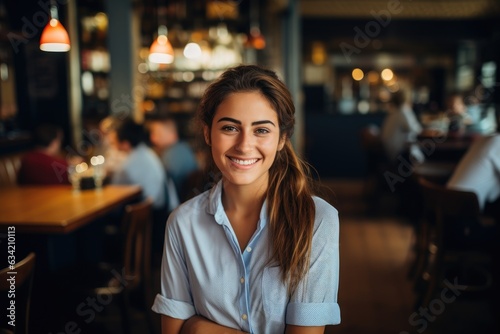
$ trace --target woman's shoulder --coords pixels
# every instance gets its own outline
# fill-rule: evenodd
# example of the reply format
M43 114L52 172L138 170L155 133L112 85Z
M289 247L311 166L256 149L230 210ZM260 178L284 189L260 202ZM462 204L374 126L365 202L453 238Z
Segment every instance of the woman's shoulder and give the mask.
M205 210L207 206L209 201L210 189L209 189L187 200L179 205L174 212L176 211L180 214L185 214L202 208Z
M338 233L340 226L338 211L335 207L321 197L313 196L315 207L314 232L315 238L331 238L333 234L333 236L338 236Z
M182 222L182 224L186 224L188 222L195 222L199 221L200 215L207 213L209 203L209 199L210 189L180 204L177 208L173 210L169 217L169 223Z
M338 215L338 210L332 205L328 202L322 198L317 196L313 196L313 200L315 205L315 210L316 216L317 218L332 217L337 217Z

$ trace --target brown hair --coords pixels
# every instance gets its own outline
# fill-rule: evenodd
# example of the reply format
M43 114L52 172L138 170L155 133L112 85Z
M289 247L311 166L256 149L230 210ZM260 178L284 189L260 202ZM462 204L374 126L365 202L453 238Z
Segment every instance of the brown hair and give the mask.
M283 283L288 283L288 292L292 293L307 273L309 267L315 212L315 207L310 186L309 167L294 152L290 139L293 133L295 121L294 115L295 110L292 98L287 88L274 72L255 65L241 65L227 70L214 82L207 88L198 107L197 116L202 125L206 125L210 129L218 106L231 94L239 92L259 92L265 97L277 114L281 138L285 137L285 144L282 150L278 151L274 162L269 171L270 175L267 196L267 206L272 244L273 259L277 262L281 269ZM211 166L216 168L212 159Z

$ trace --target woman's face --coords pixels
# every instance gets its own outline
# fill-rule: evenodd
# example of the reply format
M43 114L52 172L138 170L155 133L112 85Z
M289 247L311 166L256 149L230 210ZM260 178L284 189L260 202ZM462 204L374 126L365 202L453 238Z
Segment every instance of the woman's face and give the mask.
M211 147L212 155L215 163L221 172L225 181L235 185L253 185L267 187L269 175L269 169L273 163L277 152L282 149L285 141L280 139L280 134L277 113L271 107L267 100L258 92L231 93L219 106L214 116L211 129L205 128L205 139Z

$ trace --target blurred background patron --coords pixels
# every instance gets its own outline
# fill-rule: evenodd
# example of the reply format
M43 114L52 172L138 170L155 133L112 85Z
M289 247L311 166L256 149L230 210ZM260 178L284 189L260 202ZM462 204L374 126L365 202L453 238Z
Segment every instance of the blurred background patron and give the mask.
M417 146L413 144L416 140L418 134L422 133L422 127L406 98L405 93L401 90L392 94L388 107L388 113L383 122L381 130L381 139L387 155L390 161L395 162L400 155L409 155L421 163L424 159L424 155Z
M150 133L150 141L157 151L161 159L167 174L174 182L178 194L183 194L183 188L189 175L198 170L199 167L196 156L190 144L179 138L178 129L175 119L169 115L161 118L154 118L148 122L148 126Z
M130 118L128 118L120 122L110 135L111 144L119 150L125 153L126 157L122 165L116 170L111 179L111 184L133 184L140 185L142 189L144 197L150 197L153 201L153 207L158 209L166 206L166 176L164 170L160 161L156 154L145 144L146 138L146 134L143 127Z
M33 134L35 144L35 148L24 155L21 161L21 166L18 175L18 184L43 184L47 185L52 184L69 184L67 171L69 164L64 158L61 153L61 148L63 137L63 132L61 128L55 125L46 123L38 126L35 130Z
M478 137L473 143L462 158L454 171L454 172L447 184L449 188L474 192L477 196L482 211L488 203L494 202L500 198L500 134L497 133L493 135Z
M126 154L122 151L118 150L116 146L111 144L112 138L110 137L114 136L114 131L119 123L119 120L113 116L108 116L100 121L99 126L100 138L99 145L96 149L96 154L102 154L105 158L105 163L106 173L109 178L121 165L122 165L126 158Z

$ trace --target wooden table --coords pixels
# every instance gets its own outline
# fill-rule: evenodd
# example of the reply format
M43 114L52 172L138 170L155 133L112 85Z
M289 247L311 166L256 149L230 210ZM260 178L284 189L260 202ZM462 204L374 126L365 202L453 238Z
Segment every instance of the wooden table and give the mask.
M28 186L0 188L0 226L15 226L16 232L25 233L65 234L73 231L110 212L121 205L138 198L141 194L140 186L107 185L100 191L94 189L84 190L74 194L70 186L57 186Z
M459 161L474 141L482 135L476 134L466 134L462 135L443 135L434 137L432 136L418 136L417 143L421 148L426 157L427 160L436 161L441 161L458 163Z

